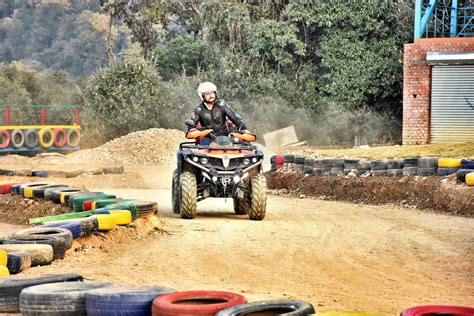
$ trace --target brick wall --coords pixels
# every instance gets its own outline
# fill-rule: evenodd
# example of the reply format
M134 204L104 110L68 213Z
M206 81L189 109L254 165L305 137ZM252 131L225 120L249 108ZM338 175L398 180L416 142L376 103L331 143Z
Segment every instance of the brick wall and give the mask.
M418 39L412 44L404 44L404 72L403 95L403 144L426 144L430 143L430 107L431 67L426 62L426 56L427 52L461 52L474 51L474 38L440 38L436 39Z

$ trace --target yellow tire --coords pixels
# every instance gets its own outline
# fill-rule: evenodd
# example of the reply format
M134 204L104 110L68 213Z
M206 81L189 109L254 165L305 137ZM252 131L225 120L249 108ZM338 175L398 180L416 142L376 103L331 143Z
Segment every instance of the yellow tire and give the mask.
M24 197L27 198L33 198L33 189L34 191L35 187L26 187L24 190Z
M470 186L474 186L474 172L472 172L467 174L465 180L466 178L466 184Z
M0 266L0 278L5 277L11 276L10 275L8 268L5 266Z
M438 161L438 167L441 168L459 168L461 165L461 159L447 158L440 158Z
M0 249L0 266L6 266L8 261L8 255L6 250L2 249Z
M101 230L111 230L115 228L116 226L115 218L111 215L109 214L97 214L99 215L94 215L97 217L98 221L98 229Z
M117 225L127 225L131 223L132 219L131 212L128 210L110 210L110 216L111 214L114 218Z
M96 201L94 201L93 203L92 201L91 209L94 210L96 209Z
M65 192L63 193L61 193L60 198L60 203L64 205L65 203L65 196L67 193Z
M48 148L52 146L54 144L55 138L53 130L49 128L43 128L39 130L39 143L42 148Z

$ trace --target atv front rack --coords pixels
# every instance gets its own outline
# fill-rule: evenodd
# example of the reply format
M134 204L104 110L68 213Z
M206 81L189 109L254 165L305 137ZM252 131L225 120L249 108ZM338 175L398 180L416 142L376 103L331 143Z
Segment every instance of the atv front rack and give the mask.
M242 145L226 146L218 146L202 145L198 145L194 143L196 142L184 142L180 144L180 149L186 148L191 149L207 149L228 150L254 150L258 149L256 146L252 145Z

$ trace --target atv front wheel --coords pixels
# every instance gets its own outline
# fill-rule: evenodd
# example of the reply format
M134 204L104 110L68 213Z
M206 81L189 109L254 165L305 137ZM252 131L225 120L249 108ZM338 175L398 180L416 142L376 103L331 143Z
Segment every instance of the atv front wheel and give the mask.
M178 214L180 214L179 202L179 176L178 171L176 168L173 173L172 184L172 209L173 213Z
M180 214L183 219L191 219L195 217L197 212L197 184L195 175L191 172L185 171L180 176L179 186L180 188L179 192L180 200Z
M257 174L252 177L251 182L251 206L249 212L249 218L252 220L260 220L264 219L266 211L266 179L263 174Z
M233 198L234 206L234 210L237 215L244 215L249 213L250 209L250 202L247 195L246 196L245 194L244 199Z

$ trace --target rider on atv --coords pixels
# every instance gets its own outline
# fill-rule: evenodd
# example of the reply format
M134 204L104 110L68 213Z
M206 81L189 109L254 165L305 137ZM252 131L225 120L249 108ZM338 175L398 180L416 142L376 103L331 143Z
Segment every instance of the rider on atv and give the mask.
M199 86L197 91L202 102L194 108L193 114L191 118L194 124L187 123L188 131L196 130L199 127L205 129L212 129L215 136L228 136L230 132L227 120L228 119L238 128L243 131L248 132L245 124L240 117L233 112L223 99L218 99L216 86L210 82L202 82ZM211 137L207 136L200 139L200 145L209 145L213 141Z

